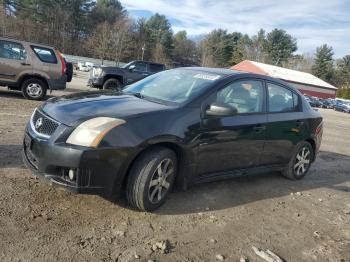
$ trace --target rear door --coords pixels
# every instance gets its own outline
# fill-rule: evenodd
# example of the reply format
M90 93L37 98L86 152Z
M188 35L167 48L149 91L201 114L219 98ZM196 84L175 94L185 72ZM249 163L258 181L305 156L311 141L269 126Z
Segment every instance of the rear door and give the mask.
M151 74L157 73L165 70L165 66L161 64L154 63L150 63L149 66L149 70Z
M30 62L30 58L27 53L24 46L21 43L12 41L2 40L0 38L0 82L5 83L11 84L12 83L16 83L19 77L23 74L27 73L32 74L32 66Z
M61 67L55 53L53 49L45 47L33 45L31 45L31 47L33 51L37 58L35 62L34 72L35 71L37 71L37 73L47 75L48 80L49 79L58 79L62 76Z
M266 83L268 95L267 94L268 102L268 107L267 105L268 112L267 116L268 120L266 134L266 140L263 153L261 159L261 165L274 165L285 164L289 162L292 153L295 145L305 137L305 127L306 123L304 117L305 117L301 107L301 100L298 94L294 90L279 84L271 82Z
M238 114L233 116L225 116L203 117L201 127L200 142L198 150L197 169L197 174L202 178L208 176L213 173L223 172L254 167L259 165L265 139L266 133L265 127L267 120L265 112L265 89L262 81L257 79L248 79L244 80L239 80L232 83L217 92L206 104L210 104L213 102L226 103L237 108Z

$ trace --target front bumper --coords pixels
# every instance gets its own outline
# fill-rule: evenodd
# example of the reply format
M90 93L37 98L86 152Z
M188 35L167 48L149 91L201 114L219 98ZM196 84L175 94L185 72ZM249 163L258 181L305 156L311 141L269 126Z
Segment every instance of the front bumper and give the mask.
M103 78L100 77L96 78L90 76L89 80L88 81L88 85L89 87L98 88L102 88L103 84Z
M106 148L102 149L92 149L83 147L68 145L64 143L56 143L47 139L40 138L32 131L30 127L27 127L23 143L22 157L25 165L31 170L34 175L49 181L56 185L64 187L73 192L87 194L109 195L121 193L122 187L122 182L127 170L129 163L128 161L132 151L125 149ZM75 180L68 179L69 170L73 170L75 173Z

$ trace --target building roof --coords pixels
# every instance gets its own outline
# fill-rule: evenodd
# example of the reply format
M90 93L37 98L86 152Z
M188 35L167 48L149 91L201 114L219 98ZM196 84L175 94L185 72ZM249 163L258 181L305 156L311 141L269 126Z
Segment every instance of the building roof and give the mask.
M288 81L300 83L305 84L333 89L337 89L336 87L324 81L309 73L288 69L276 66L266 64L248 60L246 60L230 68L231 69L267 75L273 77L282 79Z

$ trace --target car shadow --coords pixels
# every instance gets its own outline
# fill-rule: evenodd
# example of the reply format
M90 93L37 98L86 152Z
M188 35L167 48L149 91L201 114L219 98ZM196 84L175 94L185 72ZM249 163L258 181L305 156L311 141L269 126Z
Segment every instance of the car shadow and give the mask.
M0 90L0 97L4 97L11 98L21 99L31 101L24 97L21 91L13 90ZM52 97L55 97L55 95L50 95L48 90L48 95L41 101L46 101L48 99Z
M350 192L350 187L342 184L346 182L350 181L350 174L348 171L350 168L350 156L324 151L319 154L318 158L311 168L310 172L304 179L296 181L289 180L284 177L278 172L253 175L249 175L224 181L201 184L193 186L185 192L178 191L170 194L166 203L159 209L155 213L159 215L165 215L188 214L218 210L239 206L249 203L286 196L292 193L307 191L319 188L328 188L339 191Z
M225 209L243 205L249 203L286 196L292 193L307 191L320 188L326 188L338 191L346 192L350 192L350 187L343 184L350 181L350 156L331 152L323 151L320 152L316 161L311 168L310 172L304 179L296 181L292 181L285 178L280 173L274 172L255 175L249 175L228 180L223 181L199 184L191 187L186 191L176 191L172 192L164 205L153 213L163 215L191 214ZM0 168L25 168L21 158L22 145L0 145ZM125 208L129 208L124 197L117 198L103 197L110 201Z
M23 96L22 92L21 91L11 90L7 90L1 89L0 92L0 96L2 97L17 98L22 99L26 99Z
M81 92L86 91L90 91L88 90L81 90L70 88L66 88L63 93L60 91L53 91L50 95L50 91L47 92L47 96L41 101L45 101L53 97L57 97L69 94ZM13 90L0 89L0 97L13 98L27 100L23 95L21 91Z

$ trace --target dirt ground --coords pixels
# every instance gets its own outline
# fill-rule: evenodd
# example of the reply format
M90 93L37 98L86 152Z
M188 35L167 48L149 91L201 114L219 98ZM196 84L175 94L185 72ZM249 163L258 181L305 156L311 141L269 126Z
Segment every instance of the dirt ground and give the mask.
M125 202L115 203L97 196L85 195L76 195L36 180L21 162L20 153L24 127L34 109L40 103L23 99L20 93L10 92L1 87L0 95L0 261L203 261L239 261L242 256L249 261L263 261L252 251L252 246L271 250L287 261L350 261L350 115L329 110L320 110L324 117L325 127L321 151L308 176L301 181L290 181L275 173L244 177L228 181L205 184L193 187L186 192L173 192L164 206L154 213L137 212L127 208ZM56 96L85 89L86 74L79 74L65 92L53 92ZM165 241L165 248L152 250L153 245L161 241Z

